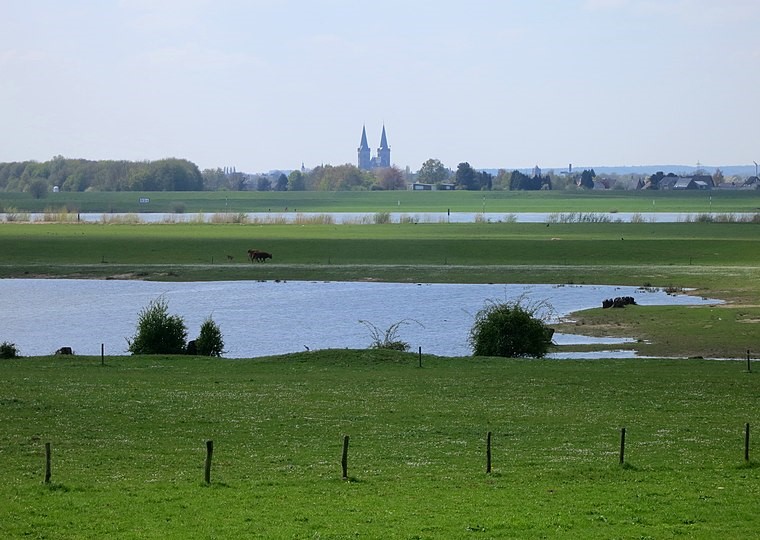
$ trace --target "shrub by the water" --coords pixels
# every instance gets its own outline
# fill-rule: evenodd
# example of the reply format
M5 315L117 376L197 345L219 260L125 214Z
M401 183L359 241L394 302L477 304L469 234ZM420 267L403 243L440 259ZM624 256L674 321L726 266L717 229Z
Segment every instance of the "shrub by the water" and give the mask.
M10 342L5 341L0 344L0 358L5 359L17 358L19 355L18 349L15 344Z
M409 324L410 320L404 319L393 324L383 332L371 322L364 320L358 321L365 325L369 330L372 338L371 349L380 349L395 350L405 352L410 349L410 344L402 340L398 337L398 332L401 325ZM418 321L411 320L419 324L422 326Z
M180 354L184 352L186 347L187 331L184 320L181 316L168 314L168 305L164 297L159 297L141 311L138 318L136 334L132 339L127 339L129 345L128 350L133 354Z
M536 316L537 308L523 305L518 302L493 303L480 310L470 331L469 341L475 356L528 357L540 358L546 355L552 343L553 329L549 328L542 319Z
M221 357L224 351L224 342L222 333L219 327L210 316L201 324L200 333L195 343L197 354L205 356L212 356Z

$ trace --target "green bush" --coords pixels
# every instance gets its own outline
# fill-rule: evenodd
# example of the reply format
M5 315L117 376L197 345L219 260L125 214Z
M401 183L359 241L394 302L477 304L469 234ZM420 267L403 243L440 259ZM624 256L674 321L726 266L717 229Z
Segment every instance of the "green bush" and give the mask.
M224 352L224 342L222 333L218 325L213 321L210 316L201 324L200 333L198 337L195 341L197 355L221 357Z
M159 297L141 311L138 318L136 334L132 339L126 339L129 345L128 350L133 354L181 354L185 352L187 332L183 317L168 314L168 305L164 297Z
M523 357L533 357L540 358L546 355L552 343L553 329L549 328L542 319L536 317L537 307L523 306L519 300L514 302L493 303L478 312L470 332L469 340L474 356L497 356L514 358Z
M20 355L18 349L15 344L5 341L0 344L0 359L7 359L16 358Z

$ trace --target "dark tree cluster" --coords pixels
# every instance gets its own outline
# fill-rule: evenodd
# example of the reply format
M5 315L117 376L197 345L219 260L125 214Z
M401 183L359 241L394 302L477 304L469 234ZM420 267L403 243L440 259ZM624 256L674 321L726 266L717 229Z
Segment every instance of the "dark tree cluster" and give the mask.
M578 186L582 188L590 189L594 189L594 181L593 179L597 176L593 168L589 170L584 170L581 175L578 181Z
M491 190L493 182L493 175L484 171L476 171L468 162L463 162L458 165L455 175L455 184L457 189L468 190Z
M531 177L516 170L511 173L509 184L509 188L511 191L524 190L533 190L552 189L551 181L550 177L536 176Z
M188 160L171 158L148 162L113 161L109 160L95 161L80 159L68 159L57 155L52 160L44 162L29 161L23 162L0 163L0 190L9 191L28 191L38 198L55 186L64 191L199 191L203 189L203 178L197 166Z

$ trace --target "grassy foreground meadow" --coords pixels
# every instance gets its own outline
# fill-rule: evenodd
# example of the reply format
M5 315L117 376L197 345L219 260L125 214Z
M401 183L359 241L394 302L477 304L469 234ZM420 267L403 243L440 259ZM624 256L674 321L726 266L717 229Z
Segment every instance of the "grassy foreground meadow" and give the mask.
M759 423L758 375L742 361L662 360L561 361L424 357L421 368L416 355L383 351L331 350L235 361L189 357L106 357L56 357L0 360L0 538L673 538L755 538L760 522L756 511L760 485L754 447L749 462L744 461L744 425ZM109 224L4 223L0 225L0 278L53 277L178 280L375 280L405 282L609 284L697 289L693 293L728 300L727 307L671 308L633 306L620 310L589 310L568 324L574 332L641 337L634 348L651 355L743 357L745 349L760 350L760 223L395 224L379 225ZM647 211L643 197L613 200L611 194L582 201L518 197L496 210L485 200L487 211L554 211ZM695 212L705 201L694 197L657 199L658 210ZM757 211L758 201L712 201L714 211ZM436 199L456 211L480 211L480 198ZM210 485L204 484L205 441L215 441ZM246 249L270 250L275 258L264 264L248 263ZM43 484L45 442L52 443L52 482ZM318 211L364 210L337 197ZM340 478L343 435L349 435L348 480ZM486 433L493 433L493 472L486 474ZM619 465L620 428L626 427L625 465ZM369 199L367 211L393 211ZM256 211L242 203L231 211Z
M553 361L424 357L421 369L416 355L383 351L322 351L251 360L151 357L95 358L39 358L2 361L0 385L0 454L0 536L7 538L612 538L754 538L760 526L757 510L760 482L754 442L750 462L744 461L744 426L760 421L760 379L741 362L681 361ZM210 485L204 484L205 441L215 441ZM347 482L341 479L342 436L350 435ZM52 444L51 484L44 484L44 442ZM492 473L486 474L486 433L492 435ZM625 465L619 465L620 427L626 427Z

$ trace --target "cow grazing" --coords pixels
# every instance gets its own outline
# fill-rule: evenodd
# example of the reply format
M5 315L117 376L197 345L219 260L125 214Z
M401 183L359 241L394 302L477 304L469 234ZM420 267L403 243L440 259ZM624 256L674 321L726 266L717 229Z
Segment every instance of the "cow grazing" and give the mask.
M248 257L251 262L265 262L266 259L272 259L272 255L270 253L258 250L250 249L249 248L248 252Z
M272 254L262 251L258 251L253 255L253 259L257 262L265 262L267 258L268 259L272 259Z

